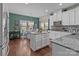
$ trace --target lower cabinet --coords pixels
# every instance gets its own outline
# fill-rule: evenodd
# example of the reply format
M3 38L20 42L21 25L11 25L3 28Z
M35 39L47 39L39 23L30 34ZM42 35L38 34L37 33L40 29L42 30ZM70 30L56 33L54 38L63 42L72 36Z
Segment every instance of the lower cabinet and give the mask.
M45 34L41 33L36 35L32 34L31 36L30 45L32 50L35 51L40 49L48 45L49 45L48 33L43 33Z
M66 48L54 43L52 43L52 56L78 56L79 54L79 53L76 52L67 48Z
M40 49L42 44L41 39L40 41L36 41L36 50Z
M2 51L1 53L2 49L0 46L0 56L2 55Z
M0 56L7 56L9 52L9 46L4 46L6 47L0 47Z
M2 56L7 56L9 52L9 47L6 43L6 45L3 45L2 50Z
M44 47L48 45L49 45L49 40L47 38L43 38L42 41L42 47Z
M2 48L2 56L7 56L8 49L7 45L5 48Z

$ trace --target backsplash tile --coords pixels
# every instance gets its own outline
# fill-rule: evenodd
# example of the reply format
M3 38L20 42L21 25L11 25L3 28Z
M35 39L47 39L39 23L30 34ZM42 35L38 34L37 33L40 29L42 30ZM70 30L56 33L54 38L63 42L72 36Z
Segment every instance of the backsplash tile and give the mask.
M67 26L63 26L63 30L68 32L75 33L79 33L79 25L65 25Z

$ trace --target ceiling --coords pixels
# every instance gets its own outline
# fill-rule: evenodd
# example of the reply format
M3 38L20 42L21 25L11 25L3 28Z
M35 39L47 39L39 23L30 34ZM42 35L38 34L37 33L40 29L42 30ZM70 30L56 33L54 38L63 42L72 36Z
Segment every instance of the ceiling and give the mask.
M9 12L15 13L18 14L30 16L37 17L43 16L48 14L52 12L54 13L55 12L61 9L69 7L75 5L75 3L63 3L61 7L59 4L60 3L31 3L27 4L23 3L7 3L7 5Z

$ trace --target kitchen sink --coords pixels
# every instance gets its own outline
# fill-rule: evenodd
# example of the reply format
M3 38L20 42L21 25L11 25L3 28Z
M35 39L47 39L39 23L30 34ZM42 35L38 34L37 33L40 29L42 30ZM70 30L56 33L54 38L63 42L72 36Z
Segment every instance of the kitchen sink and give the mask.
M68 36L68 37L76 39L79 39L79 34L72 34Z

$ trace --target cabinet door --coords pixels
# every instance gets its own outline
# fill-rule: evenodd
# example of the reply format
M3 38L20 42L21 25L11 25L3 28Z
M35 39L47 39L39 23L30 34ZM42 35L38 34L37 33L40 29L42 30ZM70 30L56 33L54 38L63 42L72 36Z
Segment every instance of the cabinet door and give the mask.
M42 47L42 43L41 40L37 40L39 41L36 41L36 50L40 49Z
M35 42L36 44L35 35L31 35L30 46L30 47L34 52L36 48L35 45L36 45Z
M60 11L58 12L57 13L57 21L61 21L62 19L62 12Z
M0 5L0 46L2 42L1 43L2 35L2 30L1 32L2 26L2 18L1 20L2 16L2 11L1 2Z
M51 29L52 29L53 23L53 16L50 16L50 22L49 20L50 28Z
M56 12L53 16L53 22L56 21L57 21L57 14Z
M75 8L75 24L78 25L79 25L79 7Z
M62 17L62 24L65 25L69 25L69 11L65 11L67 12L63 12Z
M40 41L41 39L41 34L37 35L36 34L35 39L36 41Z
M42 47L44 47L48 45L49 43L48 39L48 35L46 34L42 34Z
M37 51L39 49L40 49L42 45L41 38L41 34L38 35L37 34L35 38L36 42L36 46L35 46Z
M49 45L49 40L46 38L42 38L42 47L44 47L48 45Z
M75 17L74 13L75 13L74 9L70 10L69 11L69 17L70 23L69 21L70 25L75 25L75 22L74 15Z
M7 46L3 48L2 51L2 56L7 56L8 50L8 46Z

